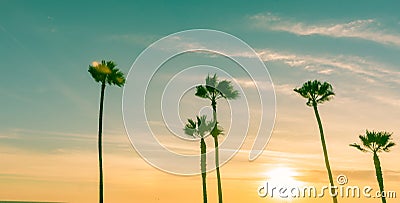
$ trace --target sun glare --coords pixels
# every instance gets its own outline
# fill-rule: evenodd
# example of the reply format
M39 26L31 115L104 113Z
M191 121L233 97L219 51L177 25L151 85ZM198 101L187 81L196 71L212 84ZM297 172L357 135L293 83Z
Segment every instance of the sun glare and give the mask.
M295 177L299 175L300 174L291 168L285 167L278 167L266 172L267 180L269 183L273 183L273 184L286 186L291 187L297 187L302 185L302 182L295 179Z
M92 64L93 67L97 67L99 64L99 62L95 61L93 61Z

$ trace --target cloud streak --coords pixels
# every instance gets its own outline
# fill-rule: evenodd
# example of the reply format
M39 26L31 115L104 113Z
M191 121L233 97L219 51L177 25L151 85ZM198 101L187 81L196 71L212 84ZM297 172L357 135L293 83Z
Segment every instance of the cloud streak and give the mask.
M380 80L382 81L400 84L400 74L398 71L394 71L394 68L382 63L372 61L356 56L333 55L323 56L300 55L292 53L279 52L268 49L264 49L257 51L261 59L266 62L281 62L291 67L301 67L309 71L316 72L320 74L328 75L345 71L355 74L364 78L368 82L373 83Z
M360 19L342 23L320 24L316 25L299 22L277 16L270 13L258 14L249 17L255 27L268 30L289 32L298 35L320 35L338 38L342 37L353 38L357 38L374 42L386 45L391 45L400 46L400 33L392 33L382 28L381 23L374 19Z
M309 72L313 72L322 75L335 75L340 77L345 75L354 79L358 78L358 81L370 86L387 89L400 84L400 72L397 71L396 68L388 64L362 57L357 56L337 55L302 55L297 53L282 51L278 51L270 49L258 49L257 54L261 59L263 61L267 63L281 63L293 68L298 68ZM387 105L398 107L398 99L393 95L390 97L385 97L377 94L368 96L371 99ZM292 88L296 86L295 84L274 84L275 92L282 95L291 96L295 95ZM251 81L243 80L239 80L239 85L246 87L254 87L254 85ZM235 56L247 58L252 57L247 53L235 53ZM358 90L361 95L368 94L363 90Z
M400 72L396 71L396 68L384 63L379 62L356 56L332 55L302 55L295 53L283 52L267 49L258 50L259 57L265 62L283 63L290 67L297 68L323 75L337 75L334 77L347 75L355 80L358 78L358 82L368 86L371 88L379 88L379 89L391 92L390 88L400 84ZM393 92L390 97L385 96L381 93L372 95L368 94L369 88L358 88L357 91L359 95L369 95L368 98L379 103L386 105L397 107L399 106L397 94ZM274 86L277 93L283 94L288 96L293 94L291 87L295 85L282 84ZM349 96L354 94L354 90L347 95Z

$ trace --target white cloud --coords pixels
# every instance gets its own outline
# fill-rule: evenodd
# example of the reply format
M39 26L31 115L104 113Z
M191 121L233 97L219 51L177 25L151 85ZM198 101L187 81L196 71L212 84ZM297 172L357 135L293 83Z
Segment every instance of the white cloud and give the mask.
M326 70L321 70L317 72L321 74L329 75L335 70L332 69L324 69Z
M378 102L385 105L396 107L400 106L398 95L397 93L393 92L391 88L400 84L400 72L396 71L396 68L386 64L356 56L330 55L316 56L318 55L301 55L293 53L275 51L267 49L257 51L264 62L276 62L283 63L294 68L300 68L309 71L327 75L332 74L336 74L336 77L341 77L346 74L355 80L360 84L361 80L365 87L360 87L356 90L352 89L351 92L344 93L342 89L342 94L352 97L355 94L362 95L371 101ZM289 96L294 94L292 90L296 85L288 84L283 84L279 85L275 84L275 91L280 94ZM370 94L371 88L380 90L380 93Z
M275 84L274 87L276 92L279 94L290 96L294 96L296 95L294 91L293 90L295 86L296 88L296 85L294 84Z
M266 80L267 81L262 81L258 80L258 81L247 78L234 78L234 80L240 87L245 88L256 88L256 86L259 90L260 91L270 91L272 87L271 82Z
M88 134L84 133L78 133L80 132L75 133L69 132L54 131L40 130L25 129L19 128L14 128L16 129L11 129L8 133L4 134L0 134L0 138L20 139L24 139L28 136L37 135L36 139L49 139L49 137L54 140L77 141L81 142L86 141L97 141L97 134L95 133ZM108 135L104 142L110 144L117 144L126 143L127 139L123 133L116 131L105 130L104 133Z
M386 30L382 29L381 24L377 20L373 19L364 19L354 20L349 22L313 25L302 22L297 22L289 19L285 19L274 15L270 13L264 14L258 14L250 17L250 20L253 21L253 25L259 28L278 31L283 31L300 35L321 35L333 37L340 37L359 38L365 40L372 41L383 44L388 45L393 45L400 46L400 33L391 33Z
M390 97L386 96L372 94L367 96L368 97L374 100L384 104L385 105L393 106L398 108L399 106L400 108L400 98L395 98L395 95L390 95Z
M374 82L378 80L400 84L400 72L394 70L394 68L382 63L372 61L356 56L332 55L321 56L301 55L291 53L279 52L267 49L257 51L262 60L268 62L274 61L278 61L286 64L291 67L300 67L305 69L305 70L327 75L332 74L336 72L340 72L347 71L362 77L369 82Z

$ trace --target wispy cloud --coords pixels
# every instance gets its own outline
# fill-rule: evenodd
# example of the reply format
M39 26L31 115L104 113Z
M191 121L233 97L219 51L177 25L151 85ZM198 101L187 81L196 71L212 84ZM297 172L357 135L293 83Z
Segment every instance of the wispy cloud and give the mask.
M284 52L280 52L268 49L264 49L257 51L262 60L267 62L278 61L293 67L300 67L306 70L327 75L335 73L342 73L344 70L362 77L372 83L378 81L378 80L400 84L400 74L398 71L394 71L394 68L382 63L355 56L333 55L326 56L306 55L301 55L293 53Z
M353 79L375 88L386 89L390 88L396 85L400 84L400 72L396 70L398 68L388 64L364 57L347 55L335 55L325 54L303 55L298 53L285 51L278 51L270 49L257 49L257 54L264 62L268 63L272 62L285 64L290 67L302 69L309 72L317 73L323 75L331 75L335 77L339 76L340 77L345 76ZM390 97L375 94L370 96L368 98L383 104L398 107L398 100L394 94ZM274 84L274 89L277 94L289 96L294 96L293 87L297 86L294 84ZM253 81L246 79L236 79L235 81L241 86L247 88L255 88ZM246 52L240 53L235 51L233 54L238 57L250 58L255 56ZM367 89L362 88L356 91L361 95L368 94ZM349 96L354 93L354 89L352 93L348 93ZM262 87L268 87L268 85L262 85Z
M361 76L369 82L376 82L376 80L380 80L388 82L392 82L400 84L400 72L396 71L395 68L387 64L361 57L357 56L339 55L304 55L292 52L282 51L278 51L270 49L257 49L257 55L265 62L280 62L292 67L302 68L305 70L312 72L316 72L320 74L329 75L336 73L342 73L345 71ZM248 57L248 53L236 53L236 56Z
M336 74L336 77L346 75L354 79L352 82L358 81L370 87L370 88L358 88L356 92L354 89L348 92L342 90L342 94L346 95L353 98L355 92L360 95L368 95L367 98L371 101L378 102L385 105L396 107L400 107L398 94L394 94L389 89L392 87L400 84L400 72L396 71L396 68L390 66L390 65L356 56L332 55L326 55L322 56L314 55L303 55L287 52L280 52L268 49L258 50L259 57L266 62L279 62L294 68L300 68L306 71L314 72L319 74L330 75ZM289 85L284 84L280 85L275 85L276 92L288 96L293 94L292 88L296 85ZM369 94L370 89L371 88L377 88L381 90L385 90L385 92L380 91L379 93ZM390 94L390 97L384 96Z
M316 73L323 75L335 75L341 77L345 75L363 82L374 87L385 88L400 84L400 73L391 65L370 59L357 56L335 55L304 55L293 52L270 50L272 49L259 49L257 52L258 56L265 62L283 63L290 67L303 69L303 70ZM398 100L394 94L390 98L375 94L368 97L372 100L387 105L398 107ZM287 96L294 96L293 87L297 86L295 84L274 84L275 93ZM249 80L235 80L243 87L255 87L253 82ZM235 53L235 56L244 57L250 57L249 53ZM361 95L367 94L366 90L358 90ZM351 95L352 93L347 94Z
M300 35L321 35L333 37L340 37L359 38L364 40L373 41L382 44L400 46L400 33L393 33L385 29L377 19L359 19L346 22L325 24L308 24L304 22L298 22L291 19L280 17L270 13L266 13L264 14L259 14L251 16L250 19L253 23L254 26L259 28L277 31L282 31Z
M275 91L279 94L289 96L296 96L295 92L293 90L295 86L296 88L296 85L294 84L276 84L274 85Z
M38 130L15 128L16 129L11 129L7 132L0 132L0 140L1 152L5 154L4 147L8 146L36 152L57 153L74 150L85 151L92 150L93 143L96 143L97 139L96 133L89 134L77 132L64 132L58 131ZM109 149L117 151L127 151L131 149L129 139L121 132L115 132L106 130L105 132L108 136L103 140L104 144L110 146Z

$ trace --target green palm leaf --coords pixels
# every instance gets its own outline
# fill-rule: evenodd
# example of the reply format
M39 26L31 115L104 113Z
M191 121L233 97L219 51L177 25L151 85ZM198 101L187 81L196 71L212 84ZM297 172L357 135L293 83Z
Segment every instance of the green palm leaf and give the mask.
M375 132L377 131L368 131L367 129L365 135L359 135L359 140L360 138L362 145L366 148L362 148L359 144L355 143L354 144L350 144L351 147L354 147L358 149L363 152L370 152L374 155L373 156L374 163L376 176L380 191L381 192L385 191L384 190L384 183L382 171L381 167L381 163L379 158L378 153L383 152L389 152L391 147L395 146L395 144L392 140L391 135L392 137L392 133L387 132L383 131ZM382 203L386 203L386 198L383 196L381 196Z
M307 99L306 105L311 106L323 103L332 99L335 94L332 89L332 87L329 83L325 82L321 83L320 81L316 80L312 81L308 81L303 84L302 87L294 89L294 91L301 95L303 97Z

